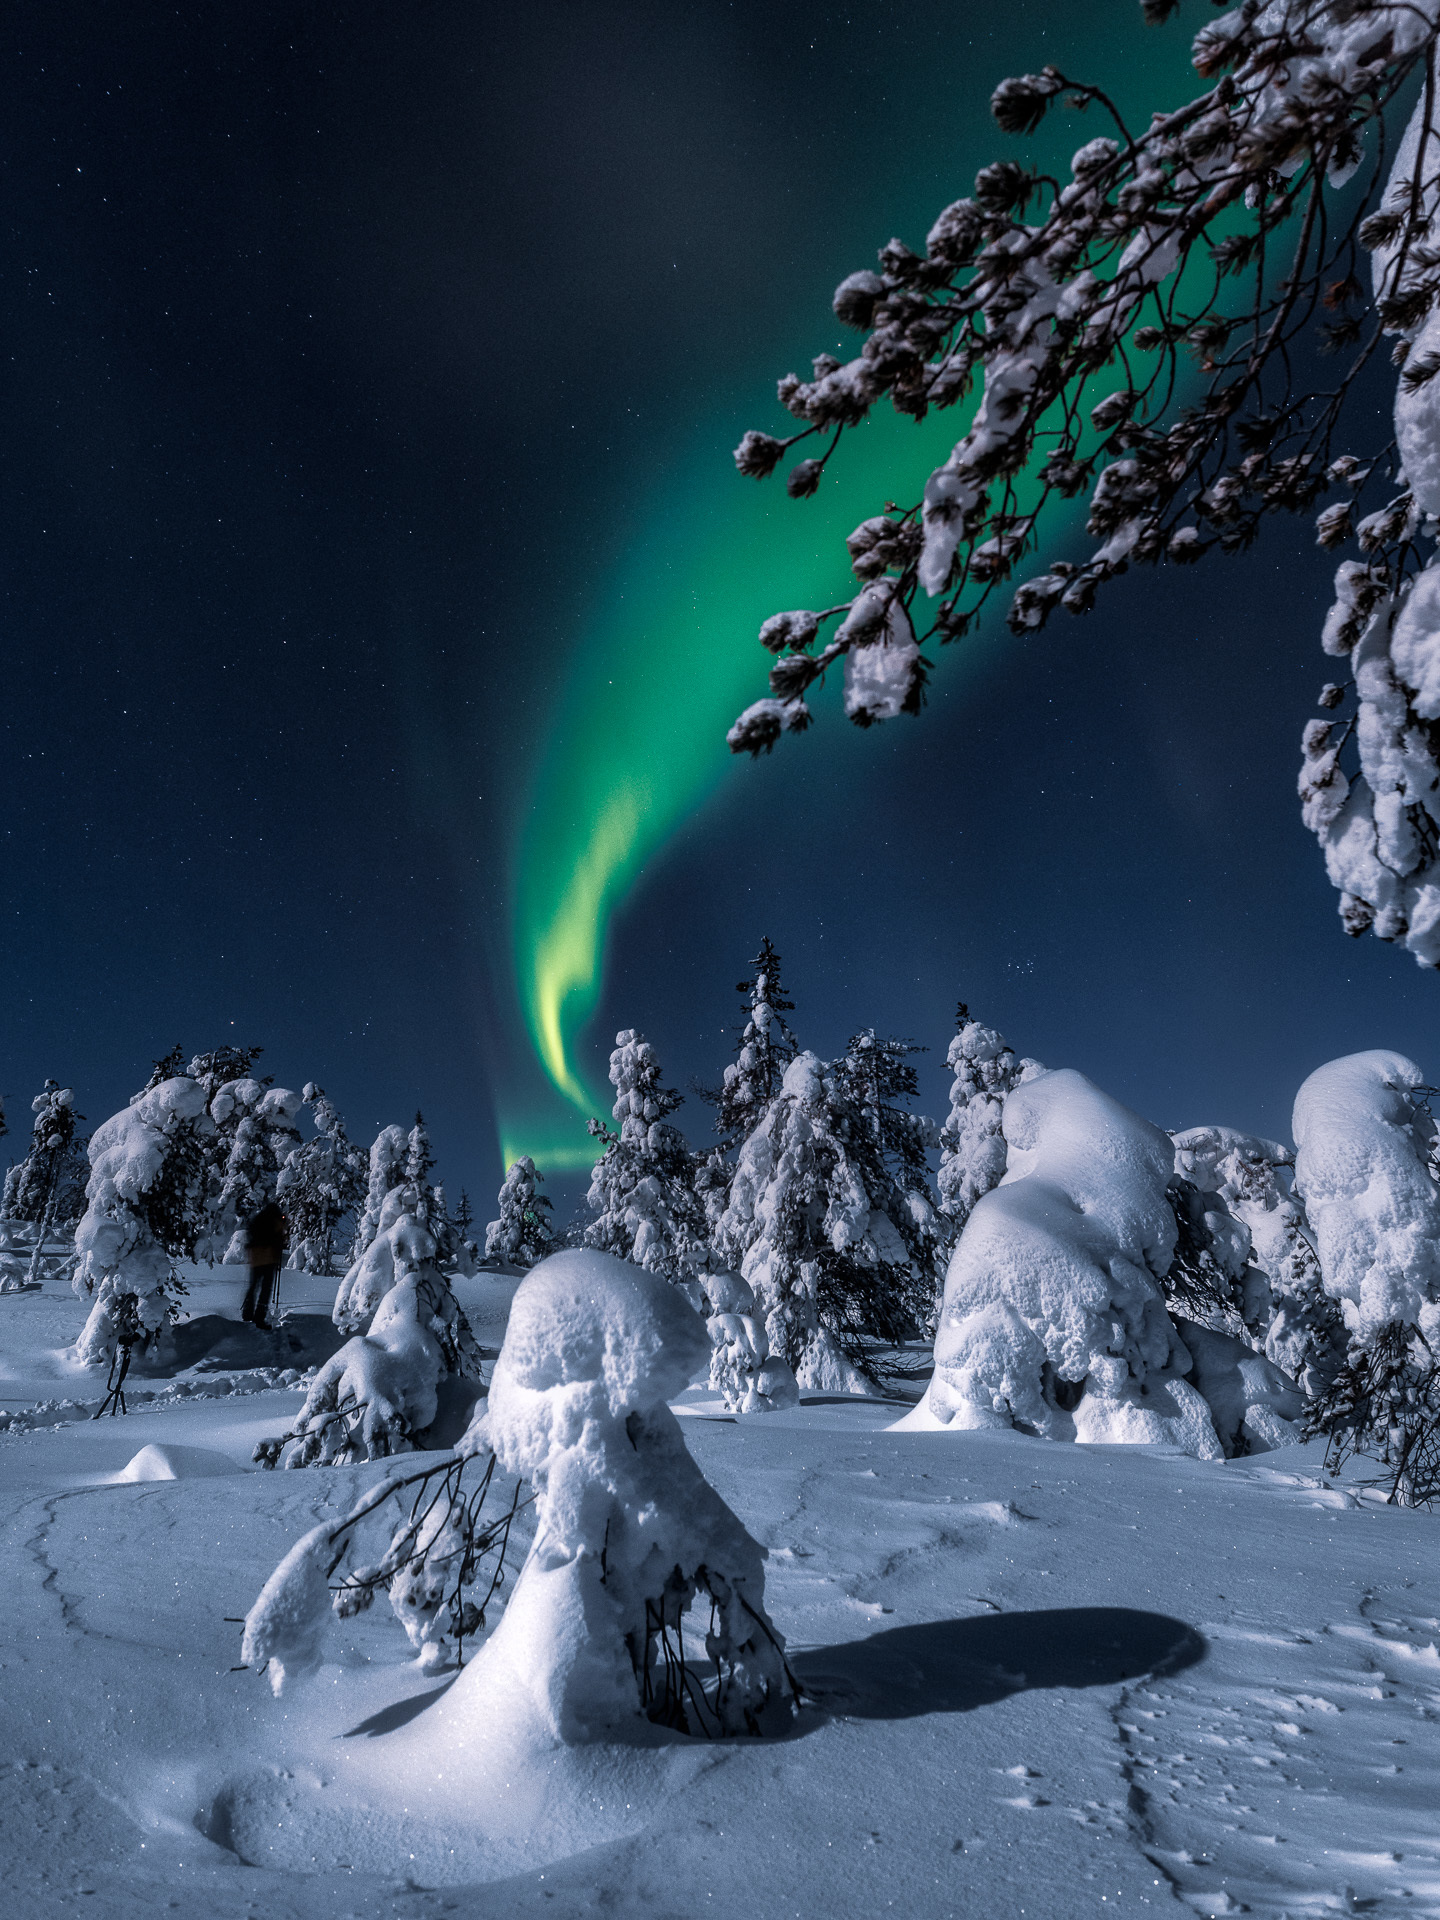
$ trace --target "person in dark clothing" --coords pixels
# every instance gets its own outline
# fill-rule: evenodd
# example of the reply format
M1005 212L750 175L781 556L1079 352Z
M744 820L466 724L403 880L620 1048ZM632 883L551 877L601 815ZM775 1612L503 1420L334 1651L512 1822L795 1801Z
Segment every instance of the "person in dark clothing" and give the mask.
M272 1201L262 1208L245 1222L243 1244L246 1263L250 1268L250 1278L242 1311L242 1319L262 1330L268 1329L270 1308L278 1282L288 1237L288 1222L279 1205Z

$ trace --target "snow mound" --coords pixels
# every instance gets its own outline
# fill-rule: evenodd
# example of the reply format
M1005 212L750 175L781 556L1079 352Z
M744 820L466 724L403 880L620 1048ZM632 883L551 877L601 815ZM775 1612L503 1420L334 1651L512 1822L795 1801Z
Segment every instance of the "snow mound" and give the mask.
M167 1481L214 1477L238 1473L244 1470L227 1456L212 1449L173 1444L151 1443L143 1447L114 1478L116 1484Z

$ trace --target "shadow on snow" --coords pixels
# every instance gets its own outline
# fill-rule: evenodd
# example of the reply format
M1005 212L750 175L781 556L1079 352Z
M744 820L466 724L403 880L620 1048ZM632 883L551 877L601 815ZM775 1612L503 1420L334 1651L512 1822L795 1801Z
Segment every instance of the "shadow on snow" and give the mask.
M967 1712L1026 1690L1103 1686L1184 1669L1199 1662L1209 1650L1203 1637L1184 1622L1159 1614L1127 1608L1092 1607L1003 1613L898 1627L857 1640L794 1654L790 1664L808 1695L826 1714L881 1720L902 1719L934 1712Z

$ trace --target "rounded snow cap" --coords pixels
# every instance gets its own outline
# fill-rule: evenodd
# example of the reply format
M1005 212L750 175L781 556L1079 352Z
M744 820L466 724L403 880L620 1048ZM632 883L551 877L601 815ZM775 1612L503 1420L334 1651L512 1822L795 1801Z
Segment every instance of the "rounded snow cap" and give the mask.
M675 1287L640 1268L601 1252L573 1249L554 1254L537 1265L516 1290L496 1373L535 1393L585 1382L601 1385L612 1417L658 1405L682 1390L710 1352L705 1325Z
M785 1094L804 1103L812 1103L820 1098L822 1087L822 1075L821 1064L814 1053L808 1050L800 1052L788 1066L783 1077L782 1089Z

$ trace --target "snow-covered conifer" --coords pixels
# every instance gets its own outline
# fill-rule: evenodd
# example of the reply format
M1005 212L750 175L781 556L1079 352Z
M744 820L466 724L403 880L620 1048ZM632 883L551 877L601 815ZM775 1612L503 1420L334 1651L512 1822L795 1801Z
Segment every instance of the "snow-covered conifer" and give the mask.
M6 1219L37 1224L42 1234L71 1232L84 1210L84 1192L89 1173L85 1139L77 1137L76 1124L85 1117L75 1112L73 1090L47 1078L44 1089L32 1102L34 1119L30 1149L25 1158L8 1169L4 1185L4 1200L0 1210Z
M737 991L747 996L747 1017L737 1043L735 1060L726 1066L718 1099L717 1130L728 1139L741 1140L756 1123L778 1091L785 1068L795 1056L797 1043L783 1016L794 1009L781 980L781 957L766 936L753 962L752 977L737 984Z
M368 1167L365 1155L350 1141L342 1117L320 1087L308 1082L302 1092L302 1102L309 1111L315 1134L292 1148L276 1180L276 1196L290 1224L290 1265L321 1276L333 1273L341 1225L347 1217L358 1218L367 1190Z
M1334 1060L1308 1077L1297 1094L1292 1125L1296 1146L1296 1189L1307 1211L1326 1291L1340 1306L1350 1343L1345 1366L1315 1406L1310 1425L1330 1436L1333 1458L1352 1450L1379 1452L1390 1470L1392 1499L1423 1505L1440 1496L1440 1192L1435 1174L1436 1127L1424 1103L1427 1091L1420 1068L1401 1054L1378 1049Z
M383 1128L369 1150L365 1203L359 1218L351 1254L352 1263L369 1247L379 1229L381 1215L387 1195L404 1181L409 1148L409 1138L401 1127L391 1125Z
M947 1051L947 1063L953 1075L949 1116L940 1133L941 1154L937 1182L940 1208L959 1232L978 1198L1000 1183L1006 1168L1006 1146L1001 1124L1005 1098L1018 1085L1043 1070L1036 1060L1018 1058L996 1030L971 1019L963 1002L958 1009L957 1031Z
M886 1139L867 1100L866 1080L855 1060L828 1067L807 1050L792 1060L769 1107L739 1150L727 1206L718 1226L718 1250L751 1288L771 1352L789 1364L802 1388L862 1393L867 1336L903 1337L929 1290L900 1226L920 1232L914 1196L904 1193L885 1163Z
M1249 1233L1251 1245L1244 1295L1237 1304L1252 1341L1313 1400L1328 1386L1343 1362L1346 1340L1338 1304L1325 1292L1319 1261L1304 1211L1292 1188L1294 1154L1283 1145L1222 1127L1199 1127L1175 1134L1177 1171L1205 1192L1215 1194ZM1255 1276L1263 1276L1264 1287L1256 1288Z
M210 1226L210 1248L222 1247L225 1260L242 1260L244 1222L276 1198L281 1169L301 1139L294 1121L302 1106L301 1094L248 1077L223 1083L211 1098L208 1111L222 1138L228 1135L228 1149Z
M1039 1074L1007 1095L1003 1119L1008 1158L1007 1179L975 1202L951 1260L935 1349L935 1373L920 1406L901 1424L958 1429L1012 1425L1048 1437L1101 1441L1167 1441L1206 1458L1222 1454L1206 1403L1186 1378L1191 1360L1168 1316L1159 1281L1174 1257L1177 1224L1166 1194L1175 1162L1170 1137L1126 1109L1071 1069Z
M81 1364L111 1366L112 1386L118 1397L133 1346L151 1342L172 1316L173 1259L194 1256L205 1183L204 1143L209 1127L204 1089L187 1076L174 1076L137 1094L129 1106L98 1127L90 1140L87 1209L76 1230L76 1290L94 1294L94 1304L74 1350Z
M850 1296L849 1322L858 1330L896 1340L910 1337L932 1319L934 1280L953 1239L931 1189L927 1154L938 1142L934 1121L907 1108L918 1095L918 1079L910 1057L924 1049L912 1042L878 1035L872 1028L853 1035L832 1070L834 1090L851 1110L845 1132L849 1155L872 1201L872 1221L877 1211L893 1227L904 1247L905 1260L895 1261L892 1248ZM849 1292L842 1269L834 1275L834 1285ZM871 1229L878 1253L880 1228L878 1222Z
M593 1171L586 1202L596 1216L584 1229L584 1245L634 1263L671 1280L691 1277L714 1263L704 1208L696 1190L696 1157L668 1118L683 1102L683 1095L663 1086L661 1067L649 1043L633 1029L618 1032L608 1074L617 1095L611 1112L619 1125L618 1135L593 1119L589 1131L606 1146Z
M537 1191L537 1185L543 1178L531 1157L521 1155L510 1167L498 1196L499 1217L487 1224L485 1246L486 1258L500 1258L511 1265L528 1269L553 1249L554 1230L550 1220L551 1202Z

